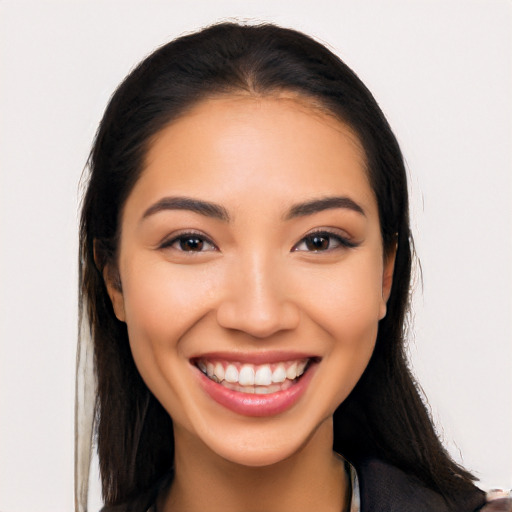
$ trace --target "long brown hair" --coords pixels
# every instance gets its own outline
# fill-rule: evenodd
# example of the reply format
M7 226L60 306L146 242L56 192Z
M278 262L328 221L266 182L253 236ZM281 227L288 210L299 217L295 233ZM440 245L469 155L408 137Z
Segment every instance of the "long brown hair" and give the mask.
M405 320L410 300L412 241L409 225L407 181L400 148L383 114L372 95L351 69L325 47L302 33L268 24L253 26L223 23L177 39L158 49L135 68L114 93L100 124L88 164L90 175L83 203L80 230L80 266L81 314L88 319L94 348L94 361L97 384L95 420L103 494L107 508L134 500L155 488L155 483L171 471L173 462L172 420L145 385L136 368L130 351L125 324L116 319L106 290L102 273L107 262L114 269L118 244L120 212L142 170L142 164L151 139L157 132L204 98L239 91L262 96L285 90L294 92L317 103L355 130L365 150L369 180L377 198L384 251L396 250L394 280L385 318L380 321L375 351L367 368L351 395L337 408L334 417L334 449L356 464L369 457L382 459L419 478L427 486L441 493L449 501L473 487L471 475L452 461L440 443L407 363L404 347Z

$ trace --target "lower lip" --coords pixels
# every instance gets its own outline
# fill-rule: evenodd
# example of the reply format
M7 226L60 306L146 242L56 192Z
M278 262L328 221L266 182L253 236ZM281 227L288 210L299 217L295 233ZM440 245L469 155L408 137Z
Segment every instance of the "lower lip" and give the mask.
M198 369L199 377L201 386L209 396L219 404L236 413L242 415L256 417L261 417L277 415L291 408L300 398L304 394L313 375L316 364L310 364L308 370L303 374L299 380L288 389L268 394L260 394L244 393L226 388L210 379Z

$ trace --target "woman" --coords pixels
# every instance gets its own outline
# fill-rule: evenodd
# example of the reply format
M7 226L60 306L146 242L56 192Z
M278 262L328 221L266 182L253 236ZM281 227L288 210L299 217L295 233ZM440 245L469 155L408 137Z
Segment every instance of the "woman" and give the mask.
M81 228L82 308L92 333L97 384L96 423L105 510L170 511L221 510L225 511L356 510L359 492L361 510L472 511L490 507L469 473L452 461L440 444L407 365L403 344L405 316L408 308L412 248L405 172L399 146L375 100L353 72L326 48L298 32L269 25L249 26L221 24L171 42L150 55L128 76L115 93L102 120L90 159L91 174L83 205Z

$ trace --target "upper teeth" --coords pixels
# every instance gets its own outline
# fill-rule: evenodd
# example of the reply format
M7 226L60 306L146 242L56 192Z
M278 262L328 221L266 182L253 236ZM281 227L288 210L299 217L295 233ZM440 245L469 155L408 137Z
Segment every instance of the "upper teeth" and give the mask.
M271 364L255 365L244 363L223 363L219 361L208 361L201 359L197 364L200 369L204 373L210 378L220 382L224 381L228 383L237 384L244 386L269 386L272 384L283 383L286 379L293 380L303 374L309 359L304 359Z

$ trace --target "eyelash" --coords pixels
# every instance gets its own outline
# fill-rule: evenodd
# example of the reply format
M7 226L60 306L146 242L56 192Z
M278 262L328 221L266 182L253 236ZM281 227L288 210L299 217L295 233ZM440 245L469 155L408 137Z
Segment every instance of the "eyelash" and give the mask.
M194 253L207 252L211 251L218 250L214 243L210 239L200 232L195 232L191 231L189 232L184 232L165 241L160 244L159 249L164 249L173 248L173 245L180 244L180 247L174 247L175 250L186 253ZM191 249L188 250L183 248L181 244L192 241L192 240L201 244L199 250L195 250ZM208 244L211 248L206 250L202 250L204 244Z
M299 241L292 249L293 252L310 252L317 253L326 252L342 248L354 248L359 245L338 234L325 230L318 230L308 234ZM159 248L162 249L172 248L177 244L181 245L173 248L185 253L196 253L213 251L218 249L212 241L202 233L190 231L182 233L160 244ZM321 243L321 239L328 242L326 247L315 248L307 247L308 242L315 243L315 239ZM186 249L182 245L192 241L199 244L198 251L192 248ZM203 250L204 244L208 244L211 248ZM300 249L301 244L306 244L306 249ZM332 248L333 240L336 245Z
M331 251L342 248L354 248L360 245L336 233L324 230L319 230L310 233L304 237L293 247L292 251L300 251L318 253ZM298 248L303 244L307 244L309 240L313 242L314 238L319 239L327 240L327 247L318 249L310 249L312 248L302 249ZM333 247L331 247L333 239L337 245Z

